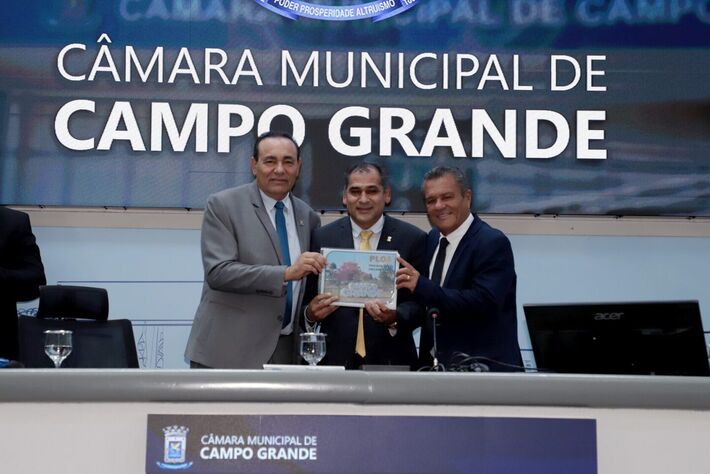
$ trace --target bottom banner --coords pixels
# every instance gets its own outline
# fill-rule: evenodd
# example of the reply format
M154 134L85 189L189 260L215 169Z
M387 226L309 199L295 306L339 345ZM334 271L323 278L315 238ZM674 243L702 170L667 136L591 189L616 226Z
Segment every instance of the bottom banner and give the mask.
M596 423L594 419L575 419L476 417L344 416L312 415L162 415L148 415L146 462L146 472L154 473L178 470L199 473L465 473L560 473L597 474Z

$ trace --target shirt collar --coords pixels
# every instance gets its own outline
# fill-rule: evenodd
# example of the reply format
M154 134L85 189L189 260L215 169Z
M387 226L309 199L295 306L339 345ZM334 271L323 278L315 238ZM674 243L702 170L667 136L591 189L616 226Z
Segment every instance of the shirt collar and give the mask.
M278 201L272 198L266 194L260 189L259 190L260 194L266 210L270 212ZM290 212L291 210L291 205L290 192L285 198L281 200L284 204L285 209Z
M384 219L385 221L384 215L381 215L379 219L375 223L375 224L368 229L363 229L355 223L351 217L350 220L352 228L353 237L358 238L362 230L370 230L376 235L381 233L384 226Z
M446 236L441 233L440 239L444 237L448 240L450 244L458 243L463 237L469 229L472 224L474 220L473 214L469 213L469 214L465 221L457 228Z

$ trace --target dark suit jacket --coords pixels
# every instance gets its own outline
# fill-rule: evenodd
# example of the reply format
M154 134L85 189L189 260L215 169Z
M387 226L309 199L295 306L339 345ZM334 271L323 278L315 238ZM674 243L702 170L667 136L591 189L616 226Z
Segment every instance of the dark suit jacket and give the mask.
M448 368L453 354L458 351L474 356L481 356L509 364L520 366L522 362L517 335L516 296L516 277L512 250L508 238L500 231L491 227L474 214L474 220L456 250L442 286L435 285L428 277L428 267L419 279L415 291L416 298L429 307L437 307L440 312L437 327L438 360ZM432 332L431 319L427 319L422 331L420 350L420 364L427 366L431 365ZM427 262L431 262L440 237L439 231L435 229L428 234L426 255ZM513 371L517 369L483 361L494 371Z
M401 365L416 366L416 349L411 332L422 324L424 308L414 300L408 291L399 291L397 298L397 334L392 337L387 326L374 320L366 313L364 317L364 330L366 350L366 356L363 360L354 353L357 333L359 308L341 307L321 322L321 331L327 334L326 349L327 353L321 364L328 365L343 365L350 369L358 369L360 364ZM412 225L385 215L384 225L378 244L378 250L397 250L404 259L420 269L424 261L424 249L426 233ZM311 250L318 252L324 247L335 248L353 248L352 225L349 217L344 217L315 231L311 241ZM318 294L317 277L308 277L303 303L303 309Z
M22 212L0 207L0 357L16 359L18 355L17 312L16 302L21 301L27 301L39 297L39 286L46 284L44 272L39 250L32 232L28 215Z

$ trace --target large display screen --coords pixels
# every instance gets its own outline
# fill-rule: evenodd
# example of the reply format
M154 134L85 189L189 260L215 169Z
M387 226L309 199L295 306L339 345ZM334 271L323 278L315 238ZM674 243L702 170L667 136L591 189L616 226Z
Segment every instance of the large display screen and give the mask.
M77 0L57 2L3 1L0 35L0 203L22 205L202 208L209 193L251 181L250 157L256 134L272 128L292 132L302 145L303 166L296 193L317 209L341 209L342 171L355 160L368 159L381 163L390 172L394 210L423 211L420 183L425 172L438 164L461 167L474 191L474 207L478 212L710 216L710 3L706 0L327 0Z

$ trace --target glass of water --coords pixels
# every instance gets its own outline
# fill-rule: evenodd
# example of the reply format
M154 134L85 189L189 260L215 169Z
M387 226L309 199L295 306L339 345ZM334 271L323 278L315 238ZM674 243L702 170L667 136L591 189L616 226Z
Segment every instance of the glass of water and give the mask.
M50 359L54 362L55 368L59 368L64 360L69 356L72 350L72 331L68 330L44 330L45 338L45 352Z
M326 334L322 333L300 333L300 355L307 361L310 366L315 366L322 360L326 353Z

